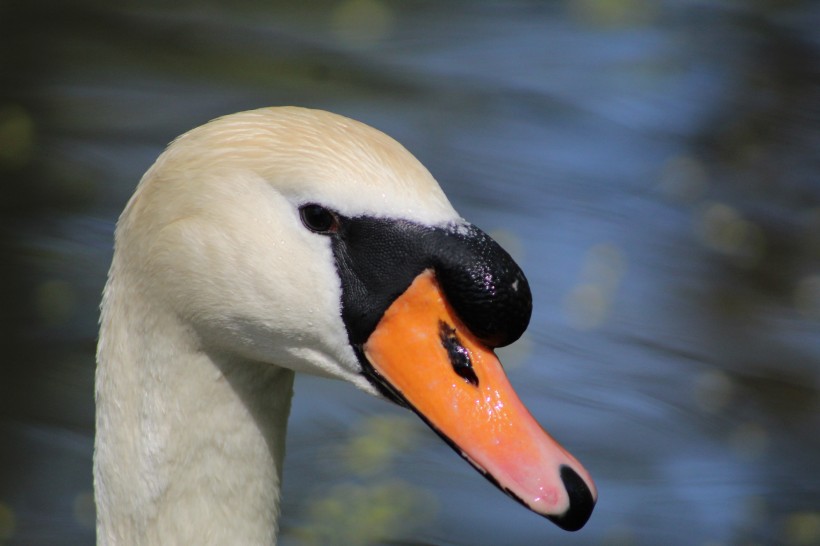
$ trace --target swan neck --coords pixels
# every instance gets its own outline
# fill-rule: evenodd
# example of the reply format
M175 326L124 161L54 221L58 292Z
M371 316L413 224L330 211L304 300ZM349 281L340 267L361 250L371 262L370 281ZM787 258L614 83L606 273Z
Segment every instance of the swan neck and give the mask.
M98 544L275 544L287 420L291 402L294 373L290 370L205 349L194 334L178 317L146 302L109 282L103 307L96 379L97 402L94 477L98 517Z

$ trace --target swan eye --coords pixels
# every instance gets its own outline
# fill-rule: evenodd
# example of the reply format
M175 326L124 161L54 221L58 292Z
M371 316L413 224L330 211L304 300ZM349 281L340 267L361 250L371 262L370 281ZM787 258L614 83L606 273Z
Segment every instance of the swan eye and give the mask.
M313 204L308 204L300 207L300 214L302 222L308 229L314 232L323 234L334 233L338 230L338 218L333 212L319 205Z

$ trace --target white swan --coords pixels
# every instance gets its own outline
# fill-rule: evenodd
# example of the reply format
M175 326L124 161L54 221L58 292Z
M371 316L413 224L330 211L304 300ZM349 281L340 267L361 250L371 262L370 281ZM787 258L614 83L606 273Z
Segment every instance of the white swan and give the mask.
M598 496L587 471L541 429L514 395L491 349L520 337L530 317L530 291L520 270L491 239L459 217L427 170L396 141L363 124L330 113L297 108L270 108L222 117L176 139L145 175L118 222L113 260L103 298L96 384L96 430L94 474L99 544L275 544L285 436L295 371L340 378L411 408L477 469L517 501L572 531L584 525Z

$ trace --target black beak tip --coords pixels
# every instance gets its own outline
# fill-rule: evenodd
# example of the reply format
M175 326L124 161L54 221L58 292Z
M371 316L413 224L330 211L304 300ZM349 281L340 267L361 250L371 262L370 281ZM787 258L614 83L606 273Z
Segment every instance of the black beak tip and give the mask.
M569 496L570 505L567 511L563 514L559 516L551 515L547 517L560 528L567 531L576 531L582 528L590 518L596 502L589 488L582 478L571 468L567 466L561 466L561 477Z

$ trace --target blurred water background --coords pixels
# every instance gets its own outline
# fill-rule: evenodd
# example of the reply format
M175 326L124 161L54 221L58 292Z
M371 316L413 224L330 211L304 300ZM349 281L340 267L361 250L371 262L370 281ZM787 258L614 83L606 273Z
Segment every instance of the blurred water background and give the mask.
M328 109L369 123L403 142L436 176L458 210L508 247L528 274L536 301L529 334L502 355L514 386L536 417L584 463L597 480L601 500L586 529L568 535L498 493L410 414L334 381L298 377L286 460L282 539L285 545L344 544L529 545L533 544L672 545L820 544L820 3L801 0L700 1L577 0L491 2L367 0L119 2L7 0L0 5L0 284L0 544L80 545L94 543L92 478L93 381L97 307L111 253L114 222L142 173L174 136L219 115L260 106L292 104Z

